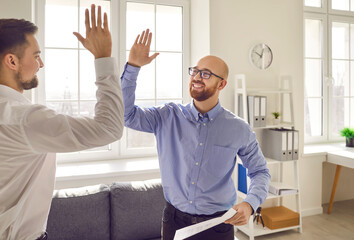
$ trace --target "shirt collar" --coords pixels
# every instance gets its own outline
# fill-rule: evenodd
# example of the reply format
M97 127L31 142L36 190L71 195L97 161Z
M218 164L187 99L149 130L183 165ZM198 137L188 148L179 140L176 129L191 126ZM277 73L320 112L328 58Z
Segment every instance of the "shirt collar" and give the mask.
M24 96L24 95L13 89L7 86L0 84L0 97L2 98L6 98L20 102L25 103L31 103L31 101Z
M210 121L213 121L217 116L220 112L221 110L221 106L219 100L217 104L217 105L209 111L203 115L207 117L208 117ZM191 110L193 117L197 122L201 114L202 117L202 115L196 108L193 100L193 103L191 105Z

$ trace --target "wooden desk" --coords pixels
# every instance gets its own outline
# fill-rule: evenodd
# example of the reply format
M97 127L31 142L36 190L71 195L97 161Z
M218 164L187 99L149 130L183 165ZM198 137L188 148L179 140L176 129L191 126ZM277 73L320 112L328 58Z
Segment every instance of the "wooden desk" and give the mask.
M354 169L354 149L350 148L346 148L345 150L333 151L327 153L327 162L337 165L336 170L334 181L333 183L331 196L328 210L328 214L330 214L332 209L333 202L337 186L342 166Z

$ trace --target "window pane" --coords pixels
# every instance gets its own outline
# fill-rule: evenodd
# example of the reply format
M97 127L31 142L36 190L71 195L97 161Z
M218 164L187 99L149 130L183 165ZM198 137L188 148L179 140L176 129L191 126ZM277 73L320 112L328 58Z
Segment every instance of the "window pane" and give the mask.
M349 57L349 24L345 23L332 22L332 58L335 59L348 59Z
M314 7L321 7L321 0L305 0L305 6Z
M94 115L94 110L96 103L96 101L80 101L80 115L83 116L93 118L95 114Z
M66 100L71 99L78 99L78 54L77 50L53 49L46 49L45 54L46 63L45 70L45 87L46 99L53 99L57 100L64 99Z
M349 61L339 60L333 60L332 63L332 76L334 80L333 81L333 96L341 96L341 97L350 95L349 94Z
M354 98L350 98L350 127L353 128L354 128Z
M157 145L155 143L155 139L154 135L155 134L138 131L128 128L127 129L127 147L130 148L155 147L153 146ZM136 104L141 107L151 107L155 106L155 102L151 101L136 101Z
M349 118L350 114L349 107L349 98L333 98L332 111L332 133L335 137L339 135L339 131L345 126L349 126Z
M156 60L157 89L157 98L182 98L182 53L161 53Z
M156 8L156 47L157 51L182 51L182 7L175 7L169 6L157 5Z
M51 109L52 109L58 113L73 116L78 116L78 102L76 101L70 101L60 102L48 101L50 102L46 102L46 106Z
M354 0L351 0L350 3L351 12L352 11L354 11Z
M349 96L354 97L354 61L352 61L350 62L351 66L350 64L351 69L350 74L351 72L350 81L350 89ZM354 110L354 105L353 107L353 112Z
M126 23L126 49L130 49L134 42L138 34L142 34L140 33L148 28L149 28L153 35L151 46L151 50L155 50L155 36L156 38L155 31L155 13L153 4L146 4L127 2Z
M349 11L349 0L332 0L332 9L339 10L344 10Z
M354 59L354 24L350 24L350 40L351 38L350 43L350 58L353 59Z
M96 93L97 87L95 84L96 78L94 60L94 56L87 50L80 50L80 99L89 100L96 100Z
M322 22L321 20L307 19L305 21L305 57L317 58L321 58L322 56L322 50L321 52L322 46L322 40L321 42L322 36Z
M306 98L305 101L305 135L313 137L318 136L322 136L322 114L323 108L322 103L322 99L316 98L314 99L310 98Z
M305 93L307 97L321 97L322 95L322 60L312 59L306 59L305 62Z
M77 8L78 4L77 0L68 0L64 1L60 0L47 0L45 10L45 47L62 47L73 48L78 46L78 42L76 37L71 32L78 32L78 13ZM63 17L63 13L65 13L65 17Z

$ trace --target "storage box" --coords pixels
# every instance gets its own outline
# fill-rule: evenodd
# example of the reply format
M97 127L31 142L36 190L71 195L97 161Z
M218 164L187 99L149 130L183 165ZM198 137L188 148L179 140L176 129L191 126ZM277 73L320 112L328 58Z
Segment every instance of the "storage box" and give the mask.
M275 229L289 227L299 225L299 213L293 211L283 206L276 206L278 207L264 208L261 211L261 215L263 219L265 226L272 230Z

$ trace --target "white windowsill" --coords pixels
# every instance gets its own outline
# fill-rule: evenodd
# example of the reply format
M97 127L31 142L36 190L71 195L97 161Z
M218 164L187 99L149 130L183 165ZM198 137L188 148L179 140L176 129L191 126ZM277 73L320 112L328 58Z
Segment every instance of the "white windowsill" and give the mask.
M336 142L334 143L329 143L313 144L309 144L304 146L303 156L305 157L314 156L326 156L328 152L335 151L345 150L346 149L345 144L344 142Z
M63 181L83 179L87 179L118 176L139 174L154 173L159 173L159 165L157 157L152 157L150 158L129 159L123 160L94 161L89 162L71 163L58 163L57 167L56 176L56 181Z

